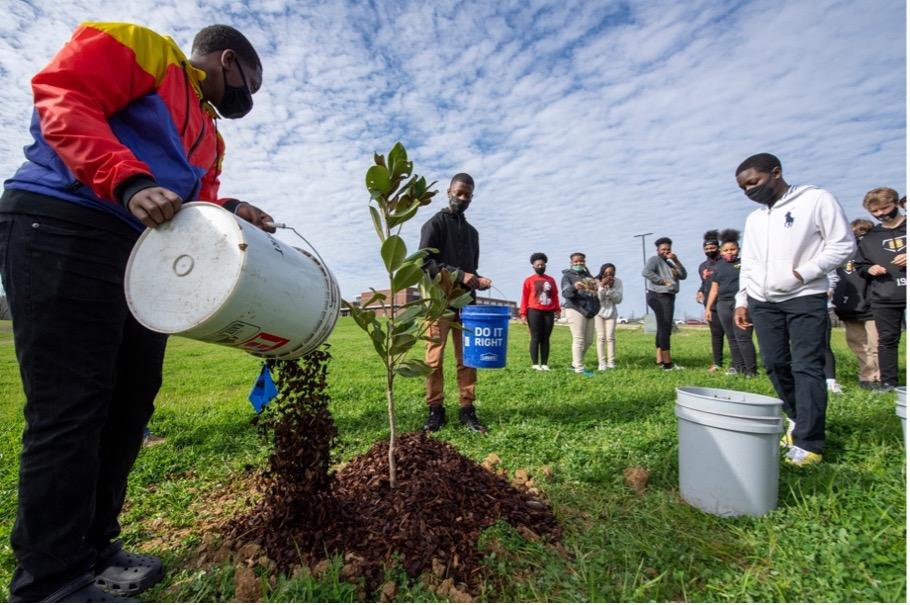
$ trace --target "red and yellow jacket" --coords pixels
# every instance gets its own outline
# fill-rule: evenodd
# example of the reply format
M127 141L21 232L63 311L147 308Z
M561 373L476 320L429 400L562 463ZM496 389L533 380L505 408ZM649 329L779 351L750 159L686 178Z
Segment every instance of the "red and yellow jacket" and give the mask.
M121 196L138 182L150 180L177 193L185 201L200 200L223 204L234 200L218 199L219 175L225 147L215 125L216 112L202 97L200 83L206 73L194 67L172 39L134 24L89 22L79 26L66 46L32 80L35 108L30 129L35 142L26 148L26 161L4 187L30 191L114 214L140 231L144 228L121 203Z

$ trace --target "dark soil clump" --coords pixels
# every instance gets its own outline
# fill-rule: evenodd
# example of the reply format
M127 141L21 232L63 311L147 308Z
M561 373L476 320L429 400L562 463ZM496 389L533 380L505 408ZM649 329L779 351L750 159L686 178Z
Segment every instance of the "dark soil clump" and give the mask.
M225 528L225 538L237 548L249 543L258 544L279 570L288 571L302 564L313 567L330 555L342 555L346 563L341 575L353 579L363 576L367 590L376 591L384 581L384 569L397 561L412 578L426 572L436 579L448 578L473 590L482 578L478 572L482 555L476 546L480 532L502 519L514 526L526 537L558 537L558 528L548 505L522 488L516 487L460 454L450 445L419 432L399 436L396 453L399 487L391 491L388 481L388 441L377 443L368 452L352 460L334 476L330 475L331 451L338 435L327 407L326 378L329 353L320 349L300 361L277 362L279 395L258 420L260 430L272 438L273 448L260 487L263 497L251 512L236 519Z
M481 555L475 546L480 532L502 519L519 529L529 529L524 535L556 537L558 529L548 505L461 455L449 444L420 433L400 435L397 452L399 488L393 492L388 485L387 441L377 443L367 453L352 460L337 476L335 493L359 523L347 547L371 563L364 571L370 585L381 579L381 566L397 552L408 576L415 577L426 571L462 582L472 589L480 578L478 571Z

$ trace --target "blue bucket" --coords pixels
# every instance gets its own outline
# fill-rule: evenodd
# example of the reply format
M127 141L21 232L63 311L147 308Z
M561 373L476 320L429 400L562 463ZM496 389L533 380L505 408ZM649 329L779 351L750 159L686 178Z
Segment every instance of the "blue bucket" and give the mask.
M464 327L464 362L466 366L476 368L503 368L506 364L508 326L511 315L511 308L507 306L491 305L468 305L461 309L460 316L461 322Z

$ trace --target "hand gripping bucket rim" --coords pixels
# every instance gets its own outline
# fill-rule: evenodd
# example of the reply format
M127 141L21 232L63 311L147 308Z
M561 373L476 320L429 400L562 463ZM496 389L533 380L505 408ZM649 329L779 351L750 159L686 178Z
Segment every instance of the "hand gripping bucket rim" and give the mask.
M170 221L154 229L147 229L136 242L127 264L125 291L128 306L139 323L151 330L239 348L262 358L295 359L318 347L330 334L337 320L340 303L340 291L333 275L314 248L315 255L282 242L217 205L206 202L190 202Z

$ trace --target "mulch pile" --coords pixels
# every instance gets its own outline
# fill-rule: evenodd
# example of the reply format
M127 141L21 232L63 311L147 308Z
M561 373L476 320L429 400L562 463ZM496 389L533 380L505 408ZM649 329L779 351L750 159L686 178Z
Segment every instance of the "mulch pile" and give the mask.
M538 497L536 488L512 484L457 452L451 445L418 432L399 435L396 452L399 487L391 491L388 481L388 441L378 442L366 453L352 460L333 476L330 472L331 450L338 436L328 408L325 378L330 355L322 349L297 362L277 362L279 398L270 404L258 422L260 430L272 438L273 448L260 486L263 496L251 511L233 520L224 530L224 538L235 550L263 552L269 565L286 572L303 565L318 568L329 555L342 554L345 564L341 576L354 580L363 577L367 591L375 592L384 580L384 569L397 562L411 578L426 572L428 577L448 584L455 598L459 589L473 590L483 578L478 572L482 555L476 548L479 533L502 518L529 539L558 538L558 527L548 505Z

